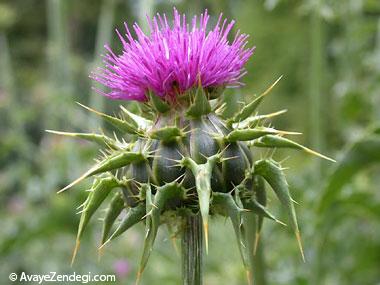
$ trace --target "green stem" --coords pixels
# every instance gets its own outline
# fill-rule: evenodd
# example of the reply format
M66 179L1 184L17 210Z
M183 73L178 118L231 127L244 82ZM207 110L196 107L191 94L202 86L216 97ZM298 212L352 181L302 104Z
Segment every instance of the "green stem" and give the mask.
M310 122L311 120L310 129L311 147L323 153L324 144L323 118L325 114L322 113L323 102L326 107L326 98L323 98L322 94L324 77L323 75L324 69L324 53L323 55L324 37L323 20L321 17L321 10L324 0L317 0L313 11L311 12L310 19L311 62L310 69ZM323 256L321 250L320 240L317 241L317 249L316 256L313 261L313 272L311 284L322 284L323 278L321 275L321 259ZM322 165L320 160L316 160L316 164L313 174L313 184L315 188L319 187L322 175ZM317 239L321 238L321 235L317 235ZM318 191L322 189L314 189Z
M183 285L203 285L202 278L203 256L203 233L202 222L200 214L197 215L189 215L185 217L184 229L182 239L182 265Z
M61 90L59 92L66 91L69 95L73 88L73 83L70 76L69 57L69 37L67 29L67 2L60 0L49 0L47 2L48 40L48 64L50 80L54 85L52 88ZM68 96L59 96L63 98Z
M50 102L46 115L49 119L46 123L45 127L49 129L53 129L62 125L65 120L67 123L67 118L71 118L75 117L71 108L66 108L67 104L73 100L72 97L74 86L70 71L70 55L69 44L70 40L67 27L68 21L68 12L67 1L59 0L48 0L46 3L48 38L48 82L51 89L50 96L52 96Z
M246 240L251 241L251 245L246 249L249 250L250 263L251 269L250 267L251 274L249 277L248 284L261 285L267 285L266 266L265 260L263 238L261 237L255 254L253 254L254 242L255 244L254 238L255 239L257 223L255 215L251 213L244 215L245 232Z
M113 32L113 26L115 10L117 2L114 0L108 1L103 1L99 18L98 23L96 40L95 51L94 57L95 59L91 68L92 69L101 65L101 60L99 55L103 52L105 43L111 44L111 39ZM104 97L99 95L92 91L90 98L90 106L95 109L100 111L104 110ZM102 120L99 119L98 116L91 116L89 124L91 129L96 129L102 126ZM105 90L105 87L100 87L100 90Z
M317 0L315 6L310 18L310 25L311 29L310 33L311 49L310 76L310 89L309 93L310 99L310 130L311 146L319 151L323 152L324 142L323 122L322 105L325 99L322 98L323 72L323 24L320 13L323 0ZM320 181L321 173L321 161L316 159L316 167L314 173L314 181Z
M2 89L13 98L16 94L15 89L15 82L13 72L11 59L7 36L2 32L0 32L0 70L2 71L0 74L0 86L2 86Z
M266 268L264 255L263 246L263 241L261 240L257 248L256 253L253 257L252 263L253 265L252 272L253 270L253 275L254 283L252 284L259 285L265 285L267 284L266 275Z

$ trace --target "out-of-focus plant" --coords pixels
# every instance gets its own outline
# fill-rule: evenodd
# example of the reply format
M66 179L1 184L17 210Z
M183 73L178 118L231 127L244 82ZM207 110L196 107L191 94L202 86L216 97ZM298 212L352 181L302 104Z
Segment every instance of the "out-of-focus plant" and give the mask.
M329 260L330 250L334 255L336 251L330 247L340 247L330 240L337 228L347 220L347 213L350 213L352 219L356 217L372 220L376 225L380 220L380 212L379 203L373 193L364 190L356 189L349 191L344 191L345 186L352 184L354 185L354 179L362 172L368 170L372 167L380 164L380 131L379 127L373 127L361 138L348 145L337 165L328 179L327 184L321 193L316 212L318 217L315 222L318 235L316 240L317 244L315 254L313 280L314 284L319 284L323 283L329 267L331 266ZM355 265L357 269L367 275L368 279L372 279L376 280L376 269L368 267L366 264L370 264L376 262L380 256L377 252L380 244L375 242L371 242L362 248L355 249L353 248L351 253L355 258ZM374 254L368 254L368 249L372 247ZM356 231L360 236L360 227Z

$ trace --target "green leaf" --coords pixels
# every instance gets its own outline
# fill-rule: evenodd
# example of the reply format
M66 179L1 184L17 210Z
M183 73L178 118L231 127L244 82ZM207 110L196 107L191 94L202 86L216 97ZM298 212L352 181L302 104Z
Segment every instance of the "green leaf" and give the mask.
M129 122L135 126L137 128L144 129L142 130L147 129L152 126L153 122L143 117L131 112L127 109L124 106L120 105L120 109L121 109L125 117L126 117L125 120Z
M111 235L106 242L105 242L100 246L102 247L109 243L111 241L125 232L133 226L141 221L146 214L146 206L144 203L140 203L135 206L136 207L129 208L126 215L123 219L120 224L117 228Z
M246 119L253 114L264 98L273 88L281 79L282 77L281 75L267 90L255 99L250 103L244 107L234 116L232 121L235 123L242 121Z
M99 116L107 122L109 123L121 131L121 132L131 134L138 134L138 130L136 125L130 122L125 121L120 119L103 113L95 110L82 104L78 102L76 103L87 110L92 112Z
M268 135L270 134L263 136L252 142L251 145L256 147L277 148L288 148L305 151L306 152L330 161L334 162L336 161L332 159L308 148L289 139L282 137L278 135Z
M257 252L255 255L255 246L257 246L257 239L255 238L257 231L257 216L251 212L243 212L243 226L245 230L246 246L247 255L249 255L250 259L251 270L247 273L253 273L251 274L247 274L248 284L267 284L265 276L266 276L266 267L262 249L261 245L257 247Z
M125 203L123 199L122 195L120 192L116 192L113 197L107 210L105 217L103 221L103 227L102 231L101 246L105 243L108 238L108 237L113 225L115 222L117 218L125 207Z
M254 175L253 180L253 189L257 200L259 204L265 207L267 203L267 198L264 179L260 176ZM256 230L255 235L255 241L254 245L253 250L254 255L256 255L257 250L261 232L263 226L264 218L263 216L258 216L255 225Z
M102 134L88 133L81 133L65 132L50 130L46 130L46 132L54 134L67 136L77 138L79 138L87 141L94 142L103 147L109 147L116 150L120 150L127 147L126 143L125 145L107 136Z
M157 188L154 198L151 193L151 189L149 185L146 185L146 213L147 211L146 220L146 236L145 236L143 253L141 258L140 265L138 273L138 280L144 270L149 258L151 252L153 248L154 243L160 223L160 216L162 212L163 212L168 201L175 198L184 199L185 195L184 190L178 182L174 181Z
M84 203L77 234L76 243L72 259L72 265L74 261L80 244L80 240L83 234L85 229L94 213L109 194L111 190L118 186L119 186L119 182L114 176L104 175L96 178L95 179L91 188L88 197Z
M201 85L200 84L196 91L194 101L190 106L186 113L188 116L195 117L199 117L203 115L209 114L211 111L211 107L207 98L206 94Z
M375 134L376 135L367 135L350 145L345 152L342 159L339 160L322 193L318 208L318 212L322 213L330 207L339 195L343 187L352 180L353 177L358 173L366 169L372 165L380 163L380 136Z
M182 137L184 134L181 129L175 126L167 126L159 129L155 129L149 133L150 138L155 139L166 142L170 142L174 140L178 137Z
M295 132L282 131L271 128L261 127L255 127L257 128L237 129L232 131L224 138L227 142L246 141L254 140L269 134L293 135L298 135L301 133Z
M244 230L242 226L242 214L245 210L238 207L238 206L232 197L231 194L214 192L213 194L212 205L213 210L218 213L222 215L227 216L231 219L233 226L239 249L244 266L247 271L250 267L249 264L249 256L246 250L246 242L245 237Z
M204 228L205 242L206 254L208 251L208 219L210 202L211 188L211 178L213 169L217 161L219 161L221 156L221 152L208 158L206 163L202 164L198 164L190 158L184 158L183 164L191 170L195 178L196 188L197 193L199 201L199 205L203 224Z
M373 198L373 193L367 192L362 193L353 193L349 196L338 200L338 203L344 207L344 210L342 210L342 219L346 221L346 216L347 212L352 212L358 216L362 217L366 219L370 217L378 221L380 220L380 209L379 202Z
M287 112L287 110L286 109L268 114L251 116L244 120L245 121L240 121L236 123L233 123L232 126L235 130L235 128L243 129L248 127L251 128L255 127L260 123L265 120L281 115Z
M286 225L277 219L274 215L269 212L265 206L266 204L266 197L264 179L260 176L254 175L252 190L248 190L245 186L239 186L235 188L236 194L239 198L241 195L241 201L245 209L254 214L255 214L255 227L256 231L255 234L254 253L256 253L257 246L259 241L261 231L264 218L270 219L282 225Z
M268 209L261 204L253 197L250 197L252 198L245 202L245 204L244 204L246 208L254 213L259 216L260 219L263 219L264 217L272 220L283 225L285 225L284 223L279 220L272 214L268 211Z
M301 242L300 233L298 228L298 224L295 210L293 200L290 195L288 185L284 174L281 168L277 163L272 160L259 160L254 164L254 168L255 174L262 176L269 184L276 194L282 204L286 210L289 218L289 222L296 236L302 257L304 260L304 256Z
M154 109L160 113L165 113L170 110L170 107L163 99L156 95L150 90L149 89L148 95L152 104Z
M146 155L140 152L118 151L98 163L90 169L77 179L59 191L58 193L65 191L80 182L84 179L93 175L106 172L113 170L118 169L132 163L142 161L146 159Z

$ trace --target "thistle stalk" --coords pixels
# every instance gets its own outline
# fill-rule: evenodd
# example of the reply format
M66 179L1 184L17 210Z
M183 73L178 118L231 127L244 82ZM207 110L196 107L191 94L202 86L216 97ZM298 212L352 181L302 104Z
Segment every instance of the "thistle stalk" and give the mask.
M183 285L202 285L203 283L202 277L203 267L203 228L200 214L195 215L187 215L184 219L184 224L182 238L182 275Z

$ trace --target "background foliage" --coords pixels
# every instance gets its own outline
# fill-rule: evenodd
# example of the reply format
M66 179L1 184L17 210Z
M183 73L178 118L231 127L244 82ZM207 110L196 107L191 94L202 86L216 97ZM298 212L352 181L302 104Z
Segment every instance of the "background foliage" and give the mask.
M376 0L302 0L294 1L274 0L174 1L80 0L0 0L0 265L0 282L5 285L11 272L46 273L50 271L109 274L117 273L119 284L133 284L144 231L137 227L107 248L101 262L97 262L100 224L95 221L91 224L92 234L87 232L74 269L69 264L79 218L74 209L84 200L83 184L58 197L55 192L87 168L98 151L92 145L44 133L45 129L76 131L97 130L102 123L82 110L75 101L112 113L121 102L110 102L92 92L88 74L100 61L103 43L110 42L119 49L113 29L122 26L123 21L144 23L145 17L159 11L170 15L173 5L186 14L198 13L207 7L215 20L220 11L237 21L237 28L251 35L250 43L258 48L247 66L249 72L244 79L246 86L239 90L227 90L225 98L231 106L226 112L233 112L239 101L251 99L283 73L284 78L264 104L261 113L286 108L290 111L273 122L281 129L299 130L305 133L299 141L338 159L335 165L299 153L279 151L274 155L279 160L291 156L285 163L289 167L288 174L293 195L300 204L297 208L306 251L307 263L302 263L291 233L269 222L265 225L262 242L267 284L380 284L380 179L379 175L380 145L380 2ZM221 219L214 219L211 229L210 252L206 259L206 284L245 284L244 275L231 227ZM142 280L142 284L180 284L179 258L165 232L161 232L153 255ZM283 214L275 202L268 205L279 217Z

